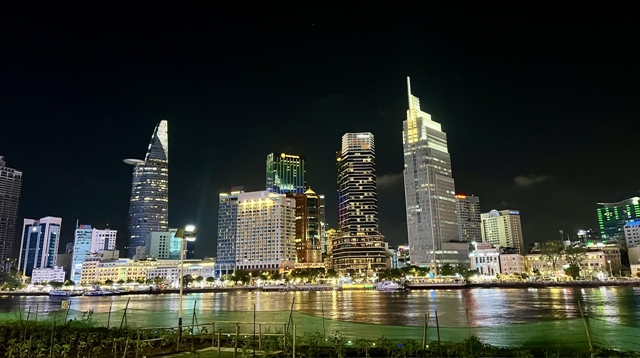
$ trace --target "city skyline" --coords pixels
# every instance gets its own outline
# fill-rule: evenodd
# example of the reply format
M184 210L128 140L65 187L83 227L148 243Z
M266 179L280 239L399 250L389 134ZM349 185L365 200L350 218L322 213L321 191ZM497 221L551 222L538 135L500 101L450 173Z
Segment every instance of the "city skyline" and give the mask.
M633 141L639 110L634 94L638 92L638 49L625 44L637 42L637 25L622 20L637 12L637 4L626 4L615 10L600 11L580 9L584 22L547 14L544 9L530 6L520 24L487 21L471 36L455 31L459 20L446 17L444 9L427 10L429 5L415 5L430 21L405 21L406 11L389 11L387 16L357 30L348 25L347 17L320 12L273 24L250 10L238 28L230 19L208 30L196 22L180 31L170 25L164 30L148 23L151 33L133 33L126 41L116 41L104 24L111 10L90 20L69 17L45 5L39 11L15 4L3 5L3 31L20 26L29 29L4 40L2 102L2 154L9 165L24 174L18 223L25 217L53 215L119 231L118 248L124 249L128 198L131 190L130 169L117 161L139 152L152 126L164 117L172 123L171 219L170 228L195 222L206 241L198 241L197 256L214 255L218 192L242 182L249 191L264 188L264 157L271 152L303 153L310 164L306 177L317 193L325 193L329 228L337 225L333 144L344 132L368 131L376 135L380 229L393 246L406 243L406 218L403 212L401 120L406 107L404 76L411 75L423 107L439 121L448 136L457 192L482 197L481 210L517 208L522 212L525 244L557 238L558 229L573 234L579 229L598 229L595 211L598 202L616 202L638 195L639 187L628 170L621 170L603 180L597 175L588 175L596 162L622 168L629 162L624 156L608 156L603 149ZM141 7L134 6L122 20L124 30L138 28ZM246 108L261 117L256 120L238 115L237 108ZM62 229L61 246L73 240L73 230ZM383 54L411 48L408 55L392 59ZM215 51L193 52L202 43L215 44ZM237 136L222 130L236 124L244 130ZM191 9L181 6L175 13L201 16ZM79 52L89 37L96 49ZM237 33L224 40L216 35L223 30ZM187 65L174 69L177 58ZM495 20L490 9L480 11ZM534 17L545 17L541 27ZM68 27L86 29L80 34Z

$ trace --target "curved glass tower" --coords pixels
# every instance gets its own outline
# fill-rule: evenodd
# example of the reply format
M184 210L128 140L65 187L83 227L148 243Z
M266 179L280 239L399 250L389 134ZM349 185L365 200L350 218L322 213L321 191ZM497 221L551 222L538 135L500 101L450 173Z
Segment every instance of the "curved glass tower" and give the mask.
M134 258L137 247L144 246L147 235L153 232L168 232L168 125L166 120L162 120L155 128L144 160L134 159L125 159L124 162L134 166L131 194L129 213L128 238L128 257Z
M448 152L446 135L442 130L440 124L432 120L430 114L421 111L419 99L411 94L409 78L407 77L409 106L407 113L407 118L403 123L404 179L407 219L408 239L412 265L435 267L441 261L442 257L436 257L438 252L442 253L442 244L458 239L458 226L457 222L454 180L452 176L450 156Z

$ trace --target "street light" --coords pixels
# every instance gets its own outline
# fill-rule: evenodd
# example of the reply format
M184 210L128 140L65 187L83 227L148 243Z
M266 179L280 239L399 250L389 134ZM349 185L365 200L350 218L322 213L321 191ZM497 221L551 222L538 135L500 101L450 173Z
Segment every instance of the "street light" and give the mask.
M610 271L610 277L613 277L612 273L611 260L608 260L609 267Z
M179 288L179 317L178 321L179 335L179 340L181 343L182 333L182 325L183 303L183 285L184 269L185 245L186 241L195 241L196 237L196 229L194 225L187 225L184 229L182 228L178 229L174 237L180 238L181 242L180 261Z

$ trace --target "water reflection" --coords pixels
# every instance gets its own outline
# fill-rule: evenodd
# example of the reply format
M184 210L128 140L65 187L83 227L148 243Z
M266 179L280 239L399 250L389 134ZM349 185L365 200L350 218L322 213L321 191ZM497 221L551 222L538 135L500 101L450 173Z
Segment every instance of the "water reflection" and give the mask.
M184 310L190 314L195 304L197 312L214 311L252 311L255 307L257 311L289 311L292 304L295 311L320 317L324 307L324 315L327 319L406 326L421 326L424 322L424 315L429 313L432 319L436 310L442 327L463 327L500 326L508 324L558 320L581 317L577 302L581 302L589 316L633 327L640 327L640 291L629 288L597 288L497 289L429 290L405 292L347 291L313 292L240 292L189 294L184 297ZM91 309L98 313L125 309L126 304L133 311L139 310L165 312L177 312L179 299L175 293L154 295L110 296L102 297L71 297L71 306L74 310L85 311ZM26 312L30 305L33 313L37 304L39 312L61 309L61 299L39 296L0 296L0 311L13 311L20 308ZM467 307L469 312L467 323Z

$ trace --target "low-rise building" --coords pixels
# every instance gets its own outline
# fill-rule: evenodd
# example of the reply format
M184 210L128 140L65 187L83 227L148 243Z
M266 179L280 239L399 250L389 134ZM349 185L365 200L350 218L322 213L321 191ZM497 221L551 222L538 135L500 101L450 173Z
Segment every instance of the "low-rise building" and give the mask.
M34 268L32 272L31 281L32 284L38 284L47 282L58 282L62 283L65 282L65 272L63 268L59 266L55 266L52 268Z
M137 261L129 259L117 259L101 260L92 259L85 261L82 265L82 272L81 285L90 285L97 282L102 283L108 280L113 282L124 281L135 281L153 279L157 277L161 277L165 283L170 283L176 280L179 276L180 264L180 260L143 260ZM184 275L190 275L194 278L200 276L205 277L210 277L214 276L215 259L203 260L189 259L184 261Z
M563 269L569 266L564 256L560 256L556 262L555 271L551 261L543 257L542 254L537 253L535 254L528 254L525 258L526 262L525 263L529 273L533 275L536 271L543 275L560 275L564 273ZM580 263L581 271L581 276L594 276L598 273L601 272L609 274L609 269L606 257L603 251L586 251L586 259Z
M487 243L485 247L478 247L473 252L469 254L471 270L477 270L480 276L490 276L494 278L500 273L500 253L499 248L493 248Z
M624 235L626 242L628 248L637 247L635 246L640 246L640 219L637 219L626 223L624 227Z
M519 274L526 273L527 271L525 256L517 253L500 253L500 273L503 275Z

